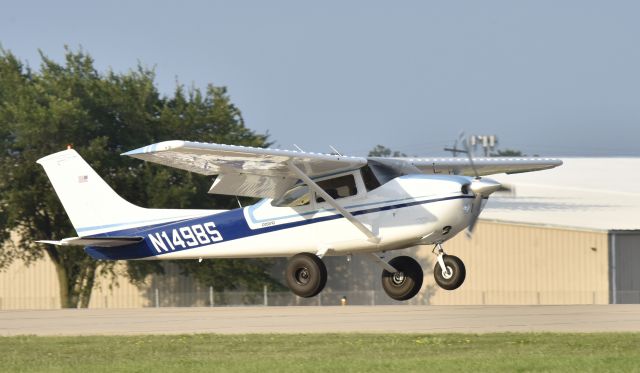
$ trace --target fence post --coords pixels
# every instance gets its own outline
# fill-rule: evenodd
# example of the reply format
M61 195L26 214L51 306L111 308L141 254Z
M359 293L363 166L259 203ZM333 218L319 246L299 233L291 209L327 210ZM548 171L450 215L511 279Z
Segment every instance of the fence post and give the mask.
M263 288L263 292L264 306L268 306L268 294L267 285L264 285Z
M536 293L537 303L538 305L542 304L540 302L540 292L538 291Z
M155 289L155 307L158 308L159 308L159 291L157 287Z
M108 308L108 298L105 294L104 298L104 302L105 308Z
M375 306L375 290L371 290L371 305L374 306Z
M213 286L210 286L209 289L209 295L210 307L214 307L214 293Z

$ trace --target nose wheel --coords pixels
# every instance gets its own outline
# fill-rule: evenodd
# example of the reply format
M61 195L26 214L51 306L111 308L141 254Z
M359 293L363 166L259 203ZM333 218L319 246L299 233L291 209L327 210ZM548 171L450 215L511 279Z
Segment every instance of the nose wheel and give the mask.
M396 300L401 301L407 300L415 296L419 291L423 282L423 272L419 263L412 258L407 256L399 256L390 260L389 264L397 270L394 273L387 270L383 270L382 277L382 285L384 290L388 296Z
M440 244L437 244L434 250L438 250L437 258L437 262L434 268L434 275L436 283L442 288L446 290L453 290L459 288L464 282L466 275L466 270L463 261L457 257L452 255L447 255Z

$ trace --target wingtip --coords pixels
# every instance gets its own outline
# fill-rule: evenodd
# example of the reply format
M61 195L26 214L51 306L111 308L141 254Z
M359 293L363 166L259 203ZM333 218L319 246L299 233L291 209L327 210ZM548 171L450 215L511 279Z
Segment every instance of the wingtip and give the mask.
M143 148L138 148L138 149L131 150L120 154L122 156L130 156L141 153L140 152L140 149L142 149Z

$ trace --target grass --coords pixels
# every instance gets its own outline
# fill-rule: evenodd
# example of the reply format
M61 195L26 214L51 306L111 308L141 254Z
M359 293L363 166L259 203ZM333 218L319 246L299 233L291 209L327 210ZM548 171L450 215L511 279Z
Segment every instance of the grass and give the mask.
M220 335L211 334L187 335L57 337L22 336L18 337L0 337L0 372L253 372L387 372L462 371L485 372L550 371L567 372L640 371L640 333L552 334L548 333L475 334L416 335L398 334L288 334Z

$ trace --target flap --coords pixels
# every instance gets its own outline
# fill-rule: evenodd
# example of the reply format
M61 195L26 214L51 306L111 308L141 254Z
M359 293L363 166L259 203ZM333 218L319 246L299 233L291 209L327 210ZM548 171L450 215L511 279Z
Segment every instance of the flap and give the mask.
M208 192L213 194L234 195L262 198L277 198L281 196L292 187L296 183L297 179L278 176L268 176L248 174L221 174L216 179Z

